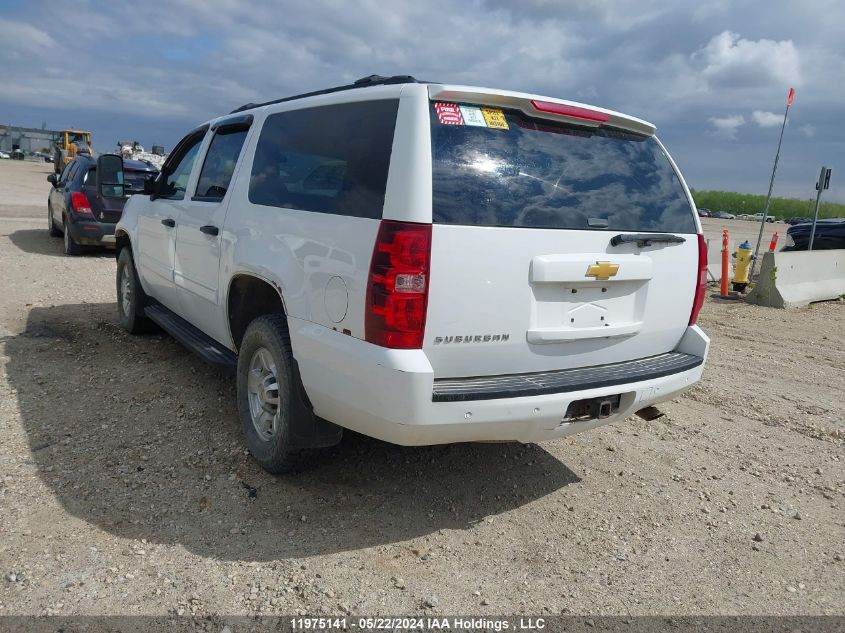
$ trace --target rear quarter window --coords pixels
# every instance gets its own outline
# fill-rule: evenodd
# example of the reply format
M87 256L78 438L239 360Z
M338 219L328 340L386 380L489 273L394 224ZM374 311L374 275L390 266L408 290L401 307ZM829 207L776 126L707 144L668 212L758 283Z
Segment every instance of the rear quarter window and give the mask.
M249 199L254 204L366 218L381 218L399 100L389 99L341 104L277 113L267 117L258 140L250 178Z
M477 123L469 126L461 118L442 123L433 102L431 112L433 175L433 219L434 223L486 226L684 233L696 233L693 211L679 178L668 158L655 139L615 129L579 127L530 118L518 111L497 110L507 124L488 128L480 114L467 120ZM469 115L479 108L469 105Z

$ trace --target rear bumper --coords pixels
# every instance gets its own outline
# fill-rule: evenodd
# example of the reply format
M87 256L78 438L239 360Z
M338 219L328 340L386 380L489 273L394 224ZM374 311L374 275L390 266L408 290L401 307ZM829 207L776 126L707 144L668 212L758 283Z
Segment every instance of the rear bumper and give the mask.
M115 244L115 231L116 223L104 223L93 221L87 221L78 220L68 222L68 227L71 236L78 244L85 245L111 245Z
M659 372L652 377L631 375L632 380L594 387L581 383L571 390L536 395L467 400L436 401L433 369L422 350L388 350L305 321L290 319L291 341L306 390L317 415L349 429L396 444L419 445L489 440L532 442L552 439L586 430L627 417L640 409L669 399L693 385L701 377L710 341L697 326L688 328L676 350L682 356L691 356L701 360L671 373ZM580 422L562 422L571 401L621 394L619 412L609 417Z

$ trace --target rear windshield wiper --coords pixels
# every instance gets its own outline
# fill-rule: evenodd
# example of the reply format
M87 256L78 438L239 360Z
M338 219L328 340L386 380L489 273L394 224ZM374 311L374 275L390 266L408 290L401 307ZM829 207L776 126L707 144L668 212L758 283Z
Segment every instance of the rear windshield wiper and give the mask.
M664 243L683 243L687 240L683 237L671 234L619 234L611 238L610 242L611 246L617 246L624 243L635 243L640 247L649 246L653 243L661 242Z

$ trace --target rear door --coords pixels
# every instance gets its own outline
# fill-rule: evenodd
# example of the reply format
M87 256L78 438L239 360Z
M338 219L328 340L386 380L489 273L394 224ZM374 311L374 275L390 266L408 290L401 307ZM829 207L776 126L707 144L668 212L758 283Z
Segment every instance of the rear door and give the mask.
M430 104L433 210L431 274L424 348L438 377L479 376L582 367L648 357L673 350L688 325L697 282L698 224L688 194L666 152L653 136L585 119L580 126L576 116L557 121L531 116L530 108L482 107L471 104L434 101Z

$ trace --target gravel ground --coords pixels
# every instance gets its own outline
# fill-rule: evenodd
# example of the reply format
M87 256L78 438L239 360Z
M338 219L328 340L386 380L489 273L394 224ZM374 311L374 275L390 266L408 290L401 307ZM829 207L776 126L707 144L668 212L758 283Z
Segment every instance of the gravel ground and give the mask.
M114 299L114 260L107 251L69 259L46 230L47 165L0 163L0 198L7 202L0 216L0 614L413 614L842 614L845 601L845 463L845 342L842 335L845 302L829 302L789 312L709 299L700 320L714 342L703 381L689 393L660 407L668 414L653 423L634 418L589 433L540 445L486 444L401 448L350 433L309 472L276 478L261 471L244 452L238 428L232 380L203 364L165 335L127 336L117 326Z

